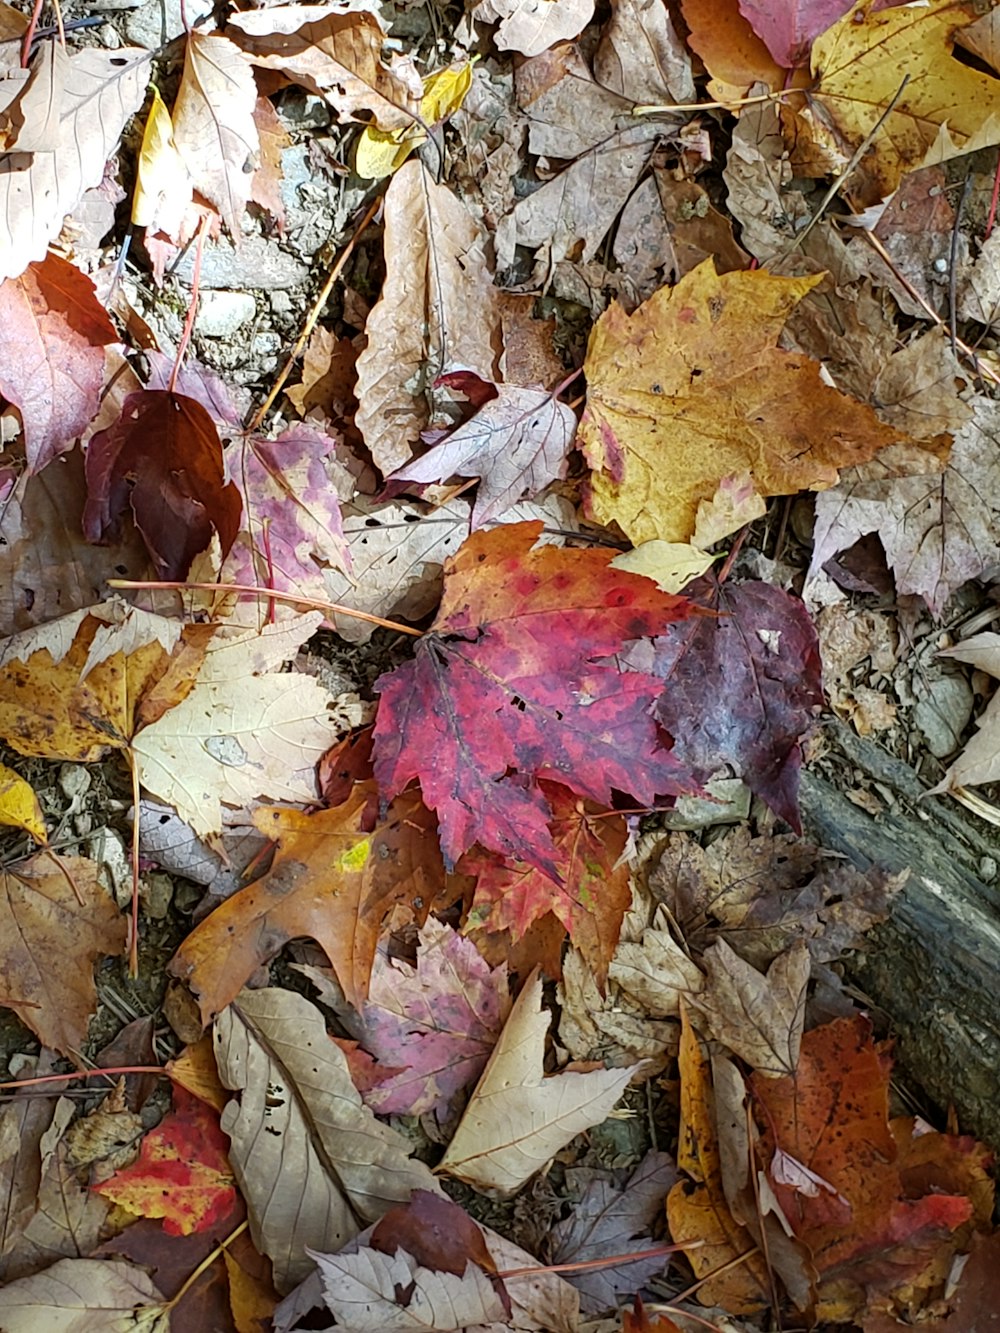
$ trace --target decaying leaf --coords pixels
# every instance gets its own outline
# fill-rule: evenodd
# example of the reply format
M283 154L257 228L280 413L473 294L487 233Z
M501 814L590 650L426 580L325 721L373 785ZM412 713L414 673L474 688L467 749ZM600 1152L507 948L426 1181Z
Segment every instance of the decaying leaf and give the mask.
M675 286L662 288L629 317L617 303L598 321L591 336L585 366L589 398L577 435L592 471L589 509L600 522L618 521L634 543L654 539L683 542L693 534L698 502L711 499L722 478L749 468L759 494L769 495L834 485L840 467L868 459L879 449L906 434L884 426L870 409L823 384L817 362L776 348L775 343L788 314L819 278L779 278L763 271L718 275L707 260Z
M636 1067L587 1073L560 1073L545 1079L543 1072L544 1042L551 1018L540 1008L542 984L537 972L526 981L439 1168L479 1189L509 1195L518 1189L576 1135L606 1119L636 1071Z
M125 941L125 921L107 890L99 883L99 865L83 857L63 857L57 862L47 854L40 854L7 869L0 878L0 954L0 1003L14 1010L46 1046L76 1058L83 1045L89 1021L98 1006L93 969L97 957L121 954ZM52 966L53 957L60 959L59 967Z
M230 1160L247 1206L255 1245L272 1259L277 1290L286 1292L313 1269L305 1248L334 1253L395 1203L406 1201L414 1189L436 1190L430 1170L409 1157L405 1140L366 1109L351 1080L345 1057L328 1035L319 1011L302 997L288 990L267 989L245 992L215 1020L215 1053L223 1084L238 1093L223 1112L222 1127L231 1139Z
M40 1328L59 1329L61 1333L87 1333L98 1327L105 1333L168 1333L170 1316L159 1291L142 1268L125 1262L82 1258L60 1260L41 1273L8 1284L0 1293L0 1320L6 1333L35 1333Z
M367 322L367 347L357 360L357 423L379 469L386 475L408 461L422 433L433 421L435 381L448 370L469 370L485 380L494 380L500 348L499 320L495 292L482 255L480 232L467 210L447 187L436 184L420 161L409 161L394 175L387 191L384 208L386 279L382 293Z

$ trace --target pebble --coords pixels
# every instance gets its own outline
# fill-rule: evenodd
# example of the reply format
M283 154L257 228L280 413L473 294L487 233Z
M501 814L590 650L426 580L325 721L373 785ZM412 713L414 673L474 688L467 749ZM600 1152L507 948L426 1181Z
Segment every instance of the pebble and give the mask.
M155 50L177 37L184 31L180 0L146 0L128 14L124 25L127 38L131 43L149 50ZM210 13L212 9L211 0L187 0L185 7L189 24L193 25L200 18Z
M215 338L228 338L256 315L256 301L250 292L222 290L210 290L203 293L197 313L196 330L200 336Z

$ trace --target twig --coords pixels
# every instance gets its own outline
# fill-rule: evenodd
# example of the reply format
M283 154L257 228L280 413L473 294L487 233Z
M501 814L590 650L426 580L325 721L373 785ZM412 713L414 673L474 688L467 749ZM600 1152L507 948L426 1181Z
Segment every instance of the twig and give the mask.
M689 104L645 104L633 106L631 114L635 116L653 115L662 113L699 111L712 109L729 110L733 108L762 104L780 100L795 92L802 92L797 89L783 89L779 91L721 102L704 102Z
M250 433L258 429L281 391L305 345L323 309L336 282L363 233L376 214L384 198L380 194L371 204L328 276L306 319L301 332L285 364L264 401L249 420L246 428Z
M972 175L971 167L967 172L956 208L950 243L949 266L949 308L951 347L953 353L957 358L957 269L958 247L962 214L971 189Z
M168 392L175 393L177 381L185 353L192 334L199 297L200 275L206 226L208 219L208 213L202 215L197 236L197 244L193 267L192 292L188 311L168 385Z
M231 592L251 594L260 597L277 600L363 620L378 626L416 637L422 637L423 631L410 626L325 600L306 597L254 585L183 581L153 581L113 579L106 582L109 587L134 590L178 590L207 591L223 594Z

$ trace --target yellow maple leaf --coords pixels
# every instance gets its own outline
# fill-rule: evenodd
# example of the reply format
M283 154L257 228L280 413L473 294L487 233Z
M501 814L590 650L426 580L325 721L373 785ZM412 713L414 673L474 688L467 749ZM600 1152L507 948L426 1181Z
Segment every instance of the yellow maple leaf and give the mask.
M425 78L419 119L400 129L384 131L372 126L367 127L359 138L355 155L355 170L358 175L367 179L381 179L394 173L406 160L412 151L427 139L425 126L439 124L460 108L471 85L473 60L449 67Z
M32 787L14 771L0 763L0 824L20 828L26 831L41 845L48 841L44 820L38 799Z
M661 288L630 316L616 303L600 318L591 334L585 365L589 396L577 438L592 472L589 490L589 512L600 523L617 522L635 544L656 539L671 542L688 541L694 530L699 502L711 499L723 478L747 471L759 496L790 494L802 489L824 489L836 483L839 468L869 459L880 448L900 438L901 433L882 424L868 408L822 382L819 363L775 345L788 314L823 275L795 278L776 277L763 270L718 275L709 259L672 287Z
M877 132L861 166L866 178L863 203L874 203L895 190L905 171L1000 143L1000 81L952 58L953 35L975 19L974 6L950 0L931 0L876 10L869 0L858 0L854 7L815 41L812 50L812 72L819 82L814 97L822 107L822 115L806 115L814 141L836 151L845 162L875 125L900 88L905 73L908 77L897 102Z

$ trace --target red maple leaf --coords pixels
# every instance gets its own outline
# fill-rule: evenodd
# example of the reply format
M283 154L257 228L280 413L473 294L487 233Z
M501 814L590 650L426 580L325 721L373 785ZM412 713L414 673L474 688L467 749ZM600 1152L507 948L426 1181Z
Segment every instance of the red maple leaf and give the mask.
M450 864L476 841L503 856L516 857L558 878L558 855L548 824L552 811L536 780L548 777L607 807L615 790L650 805L657 796L693 790L693 781L665 747L650 708L663 686L656 678L603 662L626 641L662 632L667 623L690 614L686 600L663 593L648 579L609 567L613 551L532 548L543 527L538 522L503 526L473 535L445 565L444 593L435 623L418 644L414 660L379 678L380 704L374 735L375 774L385 800L419 779L426 804L438 813L443 853Z

